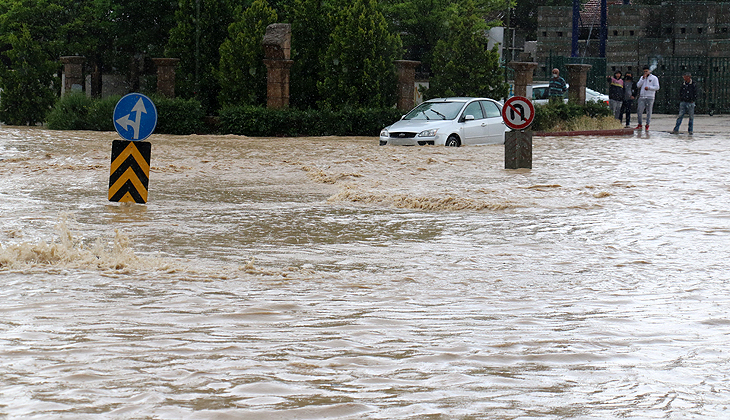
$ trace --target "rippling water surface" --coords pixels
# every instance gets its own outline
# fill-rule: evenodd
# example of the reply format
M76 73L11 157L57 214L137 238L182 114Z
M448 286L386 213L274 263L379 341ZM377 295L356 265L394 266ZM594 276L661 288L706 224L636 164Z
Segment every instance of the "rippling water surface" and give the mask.
M617 138L535 138L533 170L503 170L503 146L381 148L373 138L252 139L226 136L152 136L152 166L148 205L117 204L106 201L112 133L63 132L2 126L0 130L0 418L289 419L653 419L727 419L730 415L730 273L729 150L726 135L697 135L693 138L656 134Z

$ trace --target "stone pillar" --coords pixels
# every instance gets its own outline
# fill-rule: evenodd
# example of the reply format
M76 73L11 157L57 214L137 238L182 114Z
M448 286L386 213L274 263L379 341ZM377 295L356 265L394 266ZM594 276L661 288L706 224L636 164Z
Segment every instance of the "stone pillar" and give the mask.
M84 82L83 77L83 65L85 61L85 56L64 56L59 59L64 65L64 73L63 94L69 93L73 91L82 91Z
M175 67L180 60L177 58L151 58L157 69L157 93L169 98L175 98L175 78L176 74Z
M533 79L534 69L539 65L535 62L509 62L508 66L515 70L514 96L520 96L527 97L527 87L533 83Z
M289 104L290 69L293 64L293 60L275 60L265 59L264 63L267 68L267 108L287 108Z
M262 42L265 58L263 61L267 68L267 107L272 108L285 108L289 106L289 81L290 69L294 62L290 60L291 40L291 24L275 23L267 26L265 35Z
M569 101L580 105L584 105L586 100L586 93L585 91L587 83L587 74L592 67L591 65L585 64L565 64L568 71L569 97Z
M526 131L522 130L518 131L514 130L505 133L505 169L518 169L523 168L532 169L532 132L529 130Z
M395 62L398 74L398 91L397 108L402 111L406 112L412 109L415 104L415 68L421 64L421 61L397 60Z

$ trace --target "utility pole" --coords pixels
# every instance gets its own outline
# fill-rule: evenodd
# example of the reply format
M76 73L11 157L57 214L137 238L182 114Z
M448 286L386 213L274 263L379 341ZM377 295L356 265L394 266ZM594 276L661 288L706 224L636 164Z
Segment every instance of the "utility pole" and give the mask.
M195 46L195 95L198 96L200 92L199 76L200 62L200 4L201 0L196 0L196 23Z
M600 21L600 31L599 54L600 57L605 58L606 56L607 32L608 34L607 23L607 0L601 0Z
M579 57L579 47L580 25L580 0L573 0L572 17L572 36L571 53L571 57Z

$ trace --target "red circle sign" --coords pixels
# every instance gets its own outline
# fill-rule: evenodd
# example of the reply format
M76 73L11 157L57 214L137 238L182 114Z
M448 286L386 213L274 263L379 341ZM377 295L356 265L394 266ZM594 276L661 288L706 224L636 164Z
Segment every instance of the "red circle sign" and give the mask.
M502 109L502 117L506 125L511 129L520 130L527 128L533 121L535 113L534 107L531 101L525 97L515 96L508 99L505 103Z

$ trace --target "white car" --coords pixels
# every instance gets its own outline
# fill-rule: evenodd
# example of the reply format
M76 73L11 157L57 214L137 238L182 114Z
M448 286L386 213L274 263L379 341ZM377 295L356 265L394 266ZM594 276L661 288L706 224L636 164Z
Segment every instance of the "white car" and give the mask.
M528 90L527 95L535 105L546 105L549 101L549 83L541 83L528 86ZM609 96L588 88L586 88L586 102L603 102L607 104L609 103ZM564 102L568 103L568 93L566 92L564 96Z
M506 126L501 116L502 105L493 99L481 98L454 97L434 99L421 103L395 123L383 129L380 134L380 145L442 145L456 147L463 145L504 144L504 132L509 130Z

